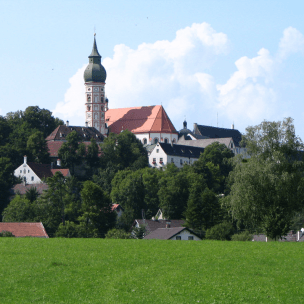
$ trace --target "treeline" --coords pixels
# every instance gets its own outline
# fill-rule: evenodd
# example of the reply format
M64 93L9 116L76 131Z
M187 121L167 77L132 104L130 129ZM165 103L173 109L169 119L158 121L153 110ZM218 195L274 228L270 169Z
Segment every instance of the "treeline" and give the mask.
M70 169L72 177L66 179L59 173L46 181L49 187L40 197L34 189L29 190L24 196L17 195L3 211L3 221L42 221L50 236L83 237L104 237L111 228L121 229L116 233L126 237L121 231L129 232L134 220L143 216L150 220L161 209L164 217L172 219L185 219L185 225L202 236L219 239L230 239L235 232L246 230L245 237L254 231L265 232L269 237L276 238L287 233L290 228L297 229L303 227L304 181L304 165L302 158L303 145L301 139L297 137L291 119L286 119L282 122L264 122L257 126L247 128L242 142L251 158L245 159L240 156L234 157L233 153L224 145L217 143L208 146L193 165L185 165L180 170L173 164L168 164L162 171L149 167L147 153L139 140L130 132L126 130L118 134L110 134L99 147L93 138L87 147L81 142L74 130L67 137L59 152L63 165ZM36 119L35 131L23 139L23 148L20 159L27 153L35 161L42 161L45 141L41 139L33 150L28 143L30 137L38 132L44 133L44 126L40 129ZM11 170L20 165L20 161L15 165L7 154L3 163L7 166L6 173L8 177L5 181L12 180ZM123 215L117 220L111 204L119 204L124 210ZM52 117L54 126L46 135L62 122ZM7 135L5 145L15 147ZM1 118L4 127L10 118ZM35 108L37 112L48 111Z
M32 106L23 111L19 111L7 113L6 117L0 116L0 211L1 213L9 201L9 190L16 181L13 175L14 170L22 163L24 154L28 156L28 161L34 161L40 163L49 163L49 156L46 144L45 139L57 126L63 124L62 120L53 117L51 112L45 109L41 109L37 106Z

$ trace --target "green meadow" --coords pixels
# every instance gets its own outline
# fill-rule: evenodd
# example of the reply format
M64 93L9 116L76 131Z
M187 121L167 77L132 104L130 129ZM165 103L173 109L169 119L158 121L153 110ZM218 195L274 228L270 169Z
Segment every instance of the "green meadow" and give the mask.
M124 240L90 239L48 239L26 238L0 238L0 247L1 264L0 273L0 303L145 303L304 303L304 264L303 259L304 243L285 243L273 242L269 243L247 242L195 241Z

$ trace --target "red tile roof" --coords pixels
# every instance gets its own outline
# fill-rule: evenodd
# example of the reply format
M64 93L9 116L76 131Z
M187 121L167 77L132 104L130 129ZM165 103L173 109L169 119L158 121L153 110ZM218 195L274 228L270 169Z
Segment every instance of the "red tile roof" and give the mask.
M29 162L28 165L35 173L40 179L54 176L56 172L61 172L65 177L69 176L69 169L60 169L62 168L51 169L51 164L39 164L31 162Z
M156 133L177 133L176 130L162 106L156 105L158 106L152 106L138 107L115 109L110 109L105 113L106 123L108 124L110 131L117 134L126 129L136 134L141 133L147 133L151 132Z
M44 183L40 183L38 184L25 184L27 185L22 184L18 184L13 186L10 191L12 195L16 195L18 191L21 195L23 195L27 192L26 191L31 189L32 188L36 188L37 192L40 194L42 194L44 190L46 190L48 189L48 185Z
M62 145L63 145L64 141L47 141L48 150L49 150L50 157L58 157L58 152ZM90 141L85 141L87 142L82 142L84 143L87 148L91 143ZM101 153L101 150L99 144L98 143L99 153Z
M48 238L48 236L46 232L42 223L12 223L0 222L0 232L4 231L8 231L10 232L17 237L37 237Z

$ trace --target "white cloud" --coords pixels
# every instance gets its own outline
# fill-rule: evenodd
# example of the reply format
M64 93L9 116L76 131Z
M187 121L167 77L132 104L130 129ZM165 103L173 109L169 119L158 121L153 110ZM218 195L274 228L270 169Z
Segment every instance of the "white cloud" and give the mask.
M107 71L106 93L109 99L109 108L155 105L162 104L166 109L172 121L181 122L185 115L193 121L204 125L212 117L216 117L217 110L220 116L225 118L225 125L235 121L237 127L245 128L249 124L258 124L264 119L271 119L279 108L279 100L277 92L277 75L283 60L292 53L304 51L304 37L299 31L291 27L284 30L276 55L272 56L267 49L261 48L255 57L249 58L245 56L238 59L235 63L236 69L224 84L218 84L210 71L219 56L227 54L229 47L229 41L226 34L216 32L208 23L194 24L193 25L177 31L176 36L172 41L163 40L152 43L143 43L135 50L123 44L114 46L114 54L112 58L104 58L103 63ZM84 125L84 91L83 74L85 65L69 80L70 86L65 95L64 101L57 104L53 114L68 120L73 124Z
M85 106L84 108L85 100L85 92L83 76L86 65L85 65L77 71L69 80L70 86L66 92L64 97L64 101L57 103L55 109L52 111L54 116L59 117L65 121L68 119L71 125L84 125L85 117Z
M304 52L304 38L303 34L296 29L292 27L287 27L283 32L283 36L280 41L279 46L278 55L280 59L284 59L293 53L302 52Z

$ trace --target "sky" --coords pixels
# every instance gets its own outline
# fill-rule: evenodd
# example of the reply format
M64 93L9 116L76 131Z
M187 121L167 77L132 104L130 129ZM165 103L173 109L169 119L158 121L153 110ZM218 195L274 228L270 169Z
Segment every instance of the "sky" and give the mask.
M24 110L29 106L38 106L52 111L54 116L70 121L70 125L85 125L85 102L83 72L88 63L88 57L92 50L94 31L96 35L97 44L107 75L105 91L109 101L109 108L136 107L162 104L176 129L180 131L186 118L189 129L193 129L193 123L228 128L234 123L235 128L245 134L246 127L260 124L263 120L278 121L288 117L293 117L297 135L304 139L304 22L303 17L304 1L271 1L194 0L184 1L180 0L78 1L29 1L0 1L0 37L1 41L0 56L0 116L19 110Z

